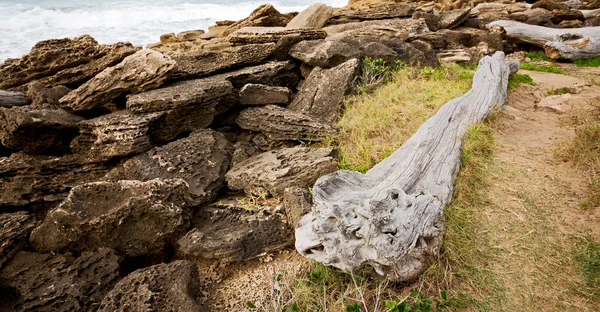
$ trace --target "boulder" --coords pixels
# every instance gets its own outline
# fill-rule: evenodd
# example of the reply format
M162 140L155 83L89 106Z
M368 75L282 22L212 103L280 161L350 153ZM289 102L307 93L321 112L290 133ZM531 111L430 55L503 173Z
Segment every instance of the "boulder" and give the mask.
M371 3L366 3L363 5L355 6L349 6L335 10L333 14L333 20L367 20L388 19L404 17L411 17L415 10L415 7L411 4L404 2L394 3L396 2L375 2Z
M358 36L363 36L372 37L376 36L378 32L383 33L385 38L390 39L404 40L410 36L430 32L430 31L424 19L388 19L386 20L377 20L357 22L347 23L339 25L328 26L323 28L331 39L336 35L354 38Z
M194 41L200 39L202 39L202 35L204 35L206 31L202 30L191 30L187 31L181 32L176 35L177 40L180 41Z
M351 90L358 73L360 63L358 59L351 59L331 69L323 69L319 67L314 68L296 96L288 108L328 122L334 122L339 116L341 111L343 98Z
M558 10L552 12L553 16L551 20L553 23L558 24L562 21L567 20L579 20L583 21L585 19L583 14L584 13L579 10Z
M39 252L57 252L66 251L81 252L103 247L111 248L128 257L161 256L166 252L170 242L172 242L185 232L190 223L190 213L187 209L186 195L188 186L186 182L180 179L167 180L156 179L146 182L131 180L124 180L116 182L95 182L79 185L72 188L67 198L56 208L50 211L41 225L33 230L30 237L32 248Z
M173 33L168 33L160 36L160 43L163 44L175 43L178 42L176 35Z
M177 257L193 260L212 259L227 263L249 260L258 256L284 248L293 244L293 230L286 224L281 205L274 205L267 202L256 203L249 202L247 198L237 196L232 198L222 198L218 202L202 208L194 215L194 227L178 241L176 251Z
M207 110L214 111L216 104L218 104L221 98L228 96L233 90L232 84L228 81L224 79L200 79L177 82L161 88L127 96L127 109L133 112L138 113L158 112L181 108L188 106L193 106L199 110Z
M23 92L13 91L8 91L0 90L0 108L4 107L23 106L28 105L32 102Z
M14 213L1 213L0 216L0 269L7 262L28 243L28 238L30 233L36 225L36 221L33 219L32 215L26 212L16 212Z
M418 11L413 14L412 18L415 19L423 19L425 22L430 31L434 32L439 30L439 24L440 16L432 13L429 13L421 11Z
M153 50L146 49L138 52L125 58L122 62L115 66L106 69L80 87L74 90L60 99L60 105L65 108L75 111L85 111L102 105L125 94L132 93L138 93L159 87L167 78L167 73L175 67L175 62L169 57Z
M309 190L306 188L291 187L284 190L283 201L284 206L286 215L286 219L288 224L291 228L296 228L296 225L301 218L306 214L310 212L312 207L312 196Z
M85 252L75 259L63 255L45 254L21 251L12 258L0 272L0 302L8 302L8 311L38 311L42 312L65 311L94 311L104 296L119 279L119 265L121 258L112 249L102 249L92 252ZM10 298L11 292L15 292L14 297Z
M46 87L40 81L35 81L28 84L27 97L32 100L31 106L43 108L59 108L59 100L73 90L62 85L51 87Z
M510 15L510 19L534 25L545 25L551 22L554 15L550 11L543 9L540 8L536 9L531 9L520 12L516 12Z
M165 312L199 312L206 311L197 300L201 296L200 280L197 265L191 261L179 260L167 264L163 263L134 271L117 283L101 302L98 312L122 312L126 311Z
M295 36L299 37L299 40L312 40L323 39L327 36L326 32L320 29L306 28L267 27L244 27L234 32L228 36L230 42L236 45L258 44L269 43L276 43L285 36Z
M200 130L187 137L168 144L161 147L157 147L144 154L133 157L107 174L106 179L111 181L126 180L138 180L145 181L158 178L169 179L175 179L180 178L186 181L189 187L187 191L191 205L199 205L215 198L217 191L222 187L225 173L229 166L233 150L230 143L221 133L211 130Z
M467 8L468 9L459 9L443 12L440 17L438 24L439 29L451 29L456 27L465 22L469 16L471 9Z
M77 85L94 76L108 67L117 64L127 56L138 50L129 43L118 43L111 45L100 45L90 35L84 35L73 39L55 39L37 42L28 54L19 59L9 59L0 65L0 89L16 88L36 80L47 86L68 85Z
M558 10L567 10L568 6L564 3L554 2L556 1L550 0L540 0L533 3L533 5L529 8L532 9L541 8L549 11Z
M268 194L278 197L283 197L285 188L294 187L308 188L321 176L338 170L338 154L336 150L329 148L285 148L278 150L265 152L242 161L228 171L225 177L229 188L235 190L244 190L247 194L261 195Z
M242 105L258 105L281 104L285 105L289 103L291 92L288 88L284 87L269 86L260 84L247 84L243 86L239 93L239 103Z
M153 113L136 115L124 110L121 110L111 114L105 115L89 120L85 120L78 123L80 134L71 142L71 149L74 153L78 153L84 155L90 159L101 160L108 160L112 158L129 156L145 152L149 150L153 147L151 142L150 133L150 129L155 128L163 113Z
M327 5L320 3L316 3L302 11L287 24L286 28L322 28L333 15L334 9Z
M169 77L173 80L179 80L199 78L225 71L259 64L264 62L271 56L275 49L276 43L267 43L265 44L254 44L228 48L218 51L208 51L202 50L183 53L171 54L172 58L177 64Z
M278 11L270 4L263 4L256 9L246 18L230 25L221 33L222 37L228 36L237 30L244 27L255 27L259 26L272 27L283 27L287 25L290 20L288 16L282 14Z
M10 211L14 207L21 209L44 209L46 204L50 205L64 199L72 187L79 184L96 181L107 173L115 165L111 163L96 162L79 155L66 155L61 157L51 156L31 155L23 153L13 153L8 157L0 158L0 212Z
M293 58L297 59L310 66L316 66L324 68L332 68L352 59L363 59L368 56L374 59L383 59L389 64L393 64L397 56L396 52L382 43L378 42L362 42L358 39L342 38L338 38L335 40L328 40L306 41L301 42L296 45L290 50L290 54Z
M298 112L273 105L268 106L249 108L241 112L236 121L241 128L248 130L260 132L265 135L268 140L277 141L297 140L306 141L321 141L337 133L338 129L330 124Z
M245 68L217 75L211 78L218 79L224 79L231 82L234 88L241 88L245 85L250 83L267 85L272 86L281 86L291 88L289 89L295 88L299 80L298 71L297 66L291 61L282 61L280 62L271 62L264 64Z
M70 142L78 133L78 129L76 123L83 118L71 114L61 109L38 109L28 106L5 108L0 108L0 142L5 146L12 149L25 151L30 154L64 154L70 151L69 146Z

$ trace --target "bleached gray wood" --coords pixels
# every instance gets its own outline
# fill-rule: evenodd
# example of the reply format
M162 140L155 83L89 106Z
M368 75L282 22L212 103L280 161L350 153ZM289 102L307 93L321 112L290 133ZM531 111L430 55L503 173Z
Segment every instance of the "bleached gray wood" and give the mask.
M29 105L31 102L23 92L17 92L0 90L0 107L7 107L20 106Z
M368 267L394 281L406 281L414 279L422 273L432 257L439 253L444 229L444 208L451 200L456 176L459 169L461 140L470 124L483 120L495 108L504 104L507 96L507 85L509 72L517 67L505 63L503 52L497 52L492 56L484 57L480 62L474 77L472 89L468 93L445 104L436 115L427 120L409 140L389 157L364 174L352 171L342 170L321 177L313 187L314 201L312 211L301 219L296 228L296 248L303 256L346 271L352 271Z
M591 58L600 56L600 26L594 27L572 28L567 29L551 28L526 24L514 21L504 20L500 20L488 24L488 29L505 32L506 36L512 39L531 44L544 48L546 55L551 58L556 59L568 59Z

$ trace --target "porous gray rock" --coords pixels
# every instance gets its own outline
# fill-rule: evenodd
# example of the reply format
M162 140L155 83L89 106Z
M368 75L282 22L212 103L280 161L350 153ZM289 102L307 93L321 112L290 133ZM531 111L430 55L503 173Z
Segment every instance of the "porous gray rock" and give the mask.
M31 214L21 211L22 212L8 213L0 213L0 268L27 244L29 235L35 226L36 222Z
M338 169L338 154L336 150L329 148L286 148L278 150L268 151L249 158L239 163L227 172L225 176L229 189L242 190L249 194L260 195L271 195L283 198L284 190L289 187L300 187L307 188L311 185L321 176L332 172Z
M290 99L291 92L288 88L284 87L269 86L258 84L245 84L239 92L239 103L242 105L258 105L281 104L288 104Z
M312 196L307 188L290 187L284 190L283 200L283 204L285 209L286 216L286 220L288 224L291 228L295 228L300 219L306 214L310 212L312 207Z
M262 63L268 59L276 49L276 43L267 43L265 44L252 44L236 47L227 48L217 51L200 50L181 53L171 54L171 56L177 64L170 75L170 79L175 80L179 80L199 78L238 68L257 65Z
M440 18L437 26L441 29L451 29L457 27L461 24L464 23L469 16L471 9L467 8L465 9L458 9L444 12L440 14Z
M78 153L84 155L90 159L101 160L108 160L115 157L123 157L137 154L145 152L149 150L153 147L150 135L150 129L155 128L163 113L153 113L136 115L124 110L121 110L111 114L105 115L89 120L85 120L78 123L79 130L79 134L71 143L71 149L74 153Z
M237 164L251 157L261 153L261 150L257 146L250 142L239 141L234 144L234 150L231 162L231 167L233 167Z
M117 283L113 289L104 297L97 311L104 312L144 311L149 312L199 312L206 311L198 301L201 294L200 280L196 264L190 261L178 260L167 264L163 263L134 271Z
M404 40L410 36L430 32L426 22L422 19L411 19L397 18L395 19L373 20L359 22L345 23L344 24L328 26L323 28L327 33L329 38L333 39L341 36L344 37L356 38L364 36L370 37L379 36L389 39Z
M46 204L50 205L58 202L65 198L71 188L76 185L99 180L103 176L115 165L109 162L97 162L78 155L66 155L59 157L53 156L31 155L20 152L0 159L0 212L4 212L14 208L25 209L44 209Z
M274 6L270 4L263 4L256 9L246 18L228 25L226 29L219 36L225 37L229 35L239 29L245 27L255 27L259 26L268 27L283 27L287 25L290 20L288 16L284 14L282 14L274 8Z
M298 112L273 105L268 106L249 108L241 112L236 121L241 128L248 130L260 132L266 136L268 140L279 141L293 140L312 141L320 141L330 136L337 134L338 129L330 124Z
M9 311L36 311L43 312L66 311L92 311L96 309L103 297L113 286L119 278L119 264L122 258L112 250L103 248L97 251L85 252L75 259L63 255L45 254L21 251L12 258L0 272L0 297L0 301L7 302ZM7 289L11 289L16 293L13 299L9 297L11 292Z
M202 208L194 215L194 227L178 241L176 251L177 257L193 260L212 259L227 263L250 260L265 253L276 251L293 244L293 231L286 223L280 205L271 205L267 203L256 204L247 202L247 198L242 197L222 198L218 202Z
M15 106L22 106L29 105L32 101L22 92L14 91L10 91L0 90L0 107L7 107L9 108Z
M17 150L21 150L30 154L64 154L70 151L69 146L70 142L78 133L78 129L76 125L82 118L71 114L61 109L38 109L28 106L5 108L0 108L0 142L5 146Z
M269 62L261 65L249 67L217 75L210 78L219 79L224 79L230 81L234 88L241 88L245 85L250 83L267 85L272 86L282 86L292 89L297 85L299 78L297 66L291 61L281 61L279 62Z
M119 43L112 45L100 45L90 35L84 35L73 39L56 39L41 41L34 45L28 54L19 59L7 59L0 67L0 89L19 88L24 92L27 88L22 86L37 80L46 86L69 85L79 84L94 76L109 66L115 65L127 56L138 50L129 43Z
M352 88L353 83L358 73L360 63L358 59L351 59L331 69L322 69L317 67L312 70L309 76L301 87L300 90L288 108L328 122L334 122L339 116L341 111L343 98Z
M105 178L112 181L125 180L138 180L145 181L157 178L163 178L173 179L180 178L186 181L189 186L187 190L190 204L198 205L214 199L218 190L222 187L225 173L229 166L233 150L231 144L221 133L211 130L199 130L184 138L160 147L156 147L144 154L138 155L130 159L107 174Z
M56 208L49 212L41 225L35 228L31 234L30 239L33 249L39 252L59 252L64 251L83 252L102 247L112 248L128 257L159 257L165 253L170 243L177 239L189 227L190 215L186 198L188 184L180 179L163 180L156 179L144 182L129 179L116 182L95 182L79 185L72 188L67 198Z
M306 64L314 67L331 68L339 65L351 59L357 58L362 60L364 57L368 56L374 59L382 59L391 64L397 59L397 53L392 49L381 42L371 41L362 41L358 39L343 38L339 38L335 40L326 40L304 41L297 44L290 51L290 55Z
M314 40L323 39L327 36L326 32L320 29L306 28L267 27L244 27L234 32L228 36L228 40L235 45L260 44L267 43L275 43L284 37L289 36L296 36L300 38L300 40Z
M473 80L473 87L468 93L447 103L432 117L425 122L409 140L390 156L364 174L355 171L341 170L320 178L313 187L313 210L301 219L296 228L296 249L305 257L351 272L363 269L372 270L392 281L408 281L417 279L440 250L444 231L444 208L452 199L454 183L460 164L461 138L465 135L468 125L482 121L494 109L506 102L508 78L512 68L504 61L504 53L498 52L492 56L481 59Z
M82 111L92 109L102 105L125 94L132 93L138 93L159 87L167 78L167 73L175 67L175 62L169 57L153 50L146 49L139 51L134 54L127 57L120 63L115 66L107 68L90 80L81 86L60 99L60 105L65 108L75 111Z
M40 81L35 81L28 84L27 95L28 98L31 99L31 106L43 108L58 108L59 101L58 100L73 90L62 85L51 87L46 87Z
M322 28L333 15L334 9L327 5L320 3L315 3L302 11L291 20L286 26L288 28Z

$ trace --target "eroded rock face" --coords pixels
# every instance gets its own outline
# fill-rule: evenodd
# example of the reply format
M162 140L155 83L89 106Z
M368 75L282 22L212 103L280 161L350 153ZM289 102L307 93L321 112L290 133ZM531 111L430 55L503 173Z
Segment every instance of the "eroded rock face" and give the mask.
M275 27L244 27L229 35L228 39L231 42L239 45L269 43L275 43L286 36L298 36L302 40L313 40L324 39L328 34L324 31L319 29L307 28L297 28Z
M138 50L128 43L119 43L112 45L99 45L90 35L84 35L73 39L55 39L38 42L28 54L19 59L9 59L0 66L0 89L15 88L37 80L47 86L67 85L80 83L92 77L106 68L119 62L127 56Z
M369 3L361 5L348 6L344 8L338 9L334 12L333 17L336 20L366 20L389 19L403 17L410 17L414 13L415 7L411 4L400 2L401 3L389 2L381 2L379 3Z
M242 111L236 121L241 128L253 131L260 132L266 136L268 140L280 141L293 140L321 141L327 137L336 134L339 129L327 123L298 112L297 112L277 106L269 105L270 106L251 108Z
M334 9L331 7L321 3L316 3L302 11L287 24L286 28L322 28L333 15Z
M180 178L186 181L189 186L187 190L192 205L198 205L214 199L218 190L222 187L225 173L230 163L233 150L230 143L221 133L211 130L200 130L187 137L168 144L161 147L157 147L144 154L133 157L106 175L106 179L113 181L124 180L138 180L145 181L157 178L166 178L171 179Z
M115 66L106 69L80 87L74 90L60 99L60 105L65 108L75 111L82 111L92 109L102 105L122 95L130 93L138 93L159 87L167 78L167 73L175 66L175 62L169 57L158 52L146 49L125 58L122 62Z
M286 247L294 243L292 230L285 222L280 205L272 206L252 205L244 206L244 197L236 198L223 198L216 203L200 209L194 217L194 228L178 241L176 253L178 257L194 260L203 259L217 259L224 262L233 262L249 260L267 252L272 252Z
M177 64L170 76L171 79L176 80L199 78L228 70L235 69L242 67L257 65L268 59L275 50L276 43L269 43L265 44L254 44L228 48L218 51L209 51L203 50L172 54L172 58Z
M85 252L77 258L71 259L61 255L44 254L31 252L19 252L5 266L0 272L0 289L4 288L0 293L0 300L12 303L11 309L15 311L38 311L42 312L65 311L94 311L103 297L119 279L119 263L122 259L113 250L104 248L97 251ZM17 293L17 298L1 298L9 295L8 289L14 289Z
M78 129L76 123L83 118L71 114L61 109L38 109L28 106L5 108L0 108L0 142L5 146L17 150L21 150L31 154L62 154L70 151L69 146L70 142L78 133Z
M302 86L298 94L288 108L328 122L334 122L339 116L341 111L343 98L351 89L359 68L359 63L358 59L352 59L331 69L322 69L318 67L314 68L305 82Z
M293 62L289 61L283 61L279 62L271 62L264 64L250 67L214 76L214 79L225 79L231 82L234 88L241 88L245 85L250 83L267 85L272 86L280 86L287 87L291 89L295 87L299 80L298 70Z
M27 244L29 235L36 223L32 216L26 212L17 212L13 213L0 213L0 224L2 225L0 228L0 269L8 261Z
M282 87L269 86L258 84L247 84L240 90L239 97L239 103L242 105L258 105L281 104L285 104L289 103L291 92L288 88Z
M383 38L400 40L404 40L410 36L426 33L430 32L430 31L425 20L419 19L387 19L383 20L374 20L359 22L355 22L329 26L323 28L332 40L335 35L353 38L363 37L361 36L374 37L379 33Z
M197 300L201 294L198 270L196 264L190 261L180 260L165 264L159 264L135 271L117 283L102 301L98 310L100 312L132 311L181 312L199 312L206 311Z
M30 239L32 247L39 252L51 252L70 251L81 252L103 247L113 248L125 256L132 257L161 255L172 241L185 231L189 225L190 217L186 202L187 183L180 179L167 180L156 179L146 182L127 180L112 182L95 182L79 185L73 188L66 199L55 209L49 212L43 223L32 232Z
M123 157L137 154L145 152L152 148L150 133L150 129L154 128L164 113L154 113L135 115L130 112L121 110L111 114L105 115L89 120L85 120L78 123L80 134L71 143L72 152L86 155L89 159L106 160L116 157Z
M278 11L270 4L263 4L256 9L246 18L230 25L221 33L221 36L224 37L229 35L239 29L245 27L255 27L259 26L272 27L282 27L287 25L290 21L287 15L282 14Z
M283 202L285 209L287 222L291 228L295 228L300 219L306 214L310 212L312 207L312 196L307 188L301 188L293 187L291 188L286 188L284 192Z
M439 29L451 29L457 27L461 24L464 23L469 16L471 9L467 8L468 9L460 9L443 12L440 16L440 19L438 25Z
M389 63L393 63L397 57L397 53L393 50L384 44L379 42L363 42L359 40L347 38L339 38L335 40L327 40L305 41L299 43L290 50L290 54L293 58L297 59L310 66L316 66L324 68L331 68L339 65L351 59L362 59L367 56L376 59L382 59Z
M225 178L230 189L241 190L255 195L268 194L283 198L284 190L289 187L296 187L309 188L320 176L338 170L338 154L334 149L328 148L285 148L279 150L269 151L249 158L239 163L226 173Z
M45 87L42 83L38 81L34 81L28 85L27 93L27 97L32 100L31 106L37 107L50 108L58 108L59 100L68 93L72 91L71 89L61 85L56 86L52 87Z
M35 208L36 204L53 203L58 202L65 198L71 188L76 185L99 180L103 176L115 165L111 163L91 161L85 157L78 155L66 155L61 157L51 156L31 155L23 153L14 153L8 157L0 158L0 213L11 207L30 207Z

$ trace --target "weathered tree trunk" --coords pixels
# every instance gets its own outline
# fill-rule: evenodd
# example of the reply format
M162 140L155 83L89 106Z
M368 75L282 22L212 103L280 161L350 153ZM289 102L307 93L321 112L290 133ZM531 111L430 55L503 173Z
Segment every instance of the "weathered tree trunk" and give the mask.
M566 59L570 60L582 58L591 58L600 56L600 27L589 27L565 29L550 28L546 27L530 25L514 21L502 20L488 24L489 29L504 32L508 38L522 42L532 44L544 48L546 55L551 58L556 59Z
M26 96L23 92L16 92L0 90L0 107L5 107L22 106L30 104L31 102Z
M470 124L483 120L495 108L505 104L509 72L519 67L504 62L504 53L498 52L492 56L483 58L474 77L472 89L468 93L445 104L436 115L427 120L407 142L389 157L364 174L352 171L343 170L321 177L313 187L314 201L312 211L301 219L296 228L296 249L305 257L348 271L352 271L370 266L378 273L394 281L406 281L414 279L422 273L432 257L438 253L444 230L444 208L451 200L456 176L459 169L461 140Z

